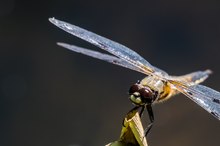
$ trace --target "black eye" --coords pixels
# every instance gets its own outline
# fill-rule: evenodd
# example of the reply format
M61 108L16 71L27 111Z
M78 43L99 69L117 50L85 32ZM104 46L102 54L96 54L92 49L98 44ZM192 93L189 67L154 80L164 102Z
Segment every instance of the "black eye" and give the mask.
M129 90L129 94L131 94L138 91L139 89L139 88L138 84L135 84L131 86Z
M142 98L151 100L153 95L151 90L150 89L145 87L145 88L140 89L139 92Z

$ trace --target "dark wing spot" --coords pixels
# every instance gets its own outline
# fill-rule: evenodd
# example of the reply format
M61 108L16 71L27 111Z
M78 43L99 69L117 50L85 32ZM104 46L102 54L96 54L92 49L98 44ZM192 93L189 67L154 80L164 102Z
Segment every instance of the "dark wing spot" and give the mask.
M189 91L187 91L188 94L192 96L193 94Z
M120 63L118 61L114 60L113 59L113 63L118 64L116 63Z
M215 117L219 119L219 117L218 113L214 112L211 112L211 114Z
M218 104L220 104L220 100L218 99L213 99L213 103L214 102Z

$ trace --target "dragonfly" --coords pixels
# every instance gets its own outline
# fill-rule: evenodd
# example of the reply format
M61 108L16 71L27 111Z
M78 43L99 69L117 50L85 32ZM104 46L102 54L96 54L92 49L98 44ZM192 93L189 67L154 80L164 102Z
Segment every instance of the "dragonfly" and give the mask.
M209 113L219 120L220 120L220 92L219 92L208 87L200 84L201 83L208 78L208 76L213 72L210 70L198 71L190 73L185 75L179 76L174 76L170 75L166 72L152 65L144 58L134 51L123 45L89 31L79 27L57 19L53 18L49 18L49 21L58 27L67 32L100 48L110 53L111 54L106 54L77 46L59 42L57 44L60 46L75 52L79 53L95 58L117 65L139 72L147 76L146 77L132 85L129 90L129 98L135 106L131 111L141 109L140 114L141 116L145 108L148 112L150 123L147 127L146 132L146 136L153 125L154 120L154 116L152 108L153 104L162 102L180 93L185 95L204 109Z

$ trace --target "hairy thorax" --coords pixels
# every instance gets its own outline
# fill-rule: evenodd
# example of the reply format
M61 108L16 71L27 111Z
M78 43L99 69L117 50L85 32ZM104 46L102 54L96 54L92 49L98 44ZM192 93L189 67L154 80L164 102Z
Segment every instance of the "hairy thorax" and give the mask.
M148 76L146 77L142 80L141 80L140 84L144 86L147 86L152 90L158 93L158 96L156 100L155 99L156 104L157 102L161 102L166 100L170 98L171 96L176 94L178 92L175 90L174 89L170 83L166 82L161 80L156 77L152 76Z

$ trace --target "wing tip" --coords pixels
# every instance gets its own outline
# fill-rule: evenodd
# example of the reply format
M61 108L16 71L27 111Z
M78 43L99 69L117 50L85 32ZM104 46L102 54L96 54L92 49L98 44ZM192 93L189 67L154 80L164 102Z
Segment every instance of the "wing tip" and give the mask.
M82 53L84 49L85 50L86 49L73 45L71 45L66 43L60 42L55 43L59 46L60 46L67 49L75 52Z
M72 45L66 43L60 42L55 43L59 46L63 47L67 49L71 50Z
M208 75L213 74L213 71L209 69L205 70L205 71Z
M62 25L62 21L59 20L54 17L51 17L47 19L50 21L50 22L58 27L60 27Z
M57 45L62 46L66 44L67 43L60 42L56 42Z
M55 22L56 18L55 20L55 17L51 17L47 19L52 23Z

